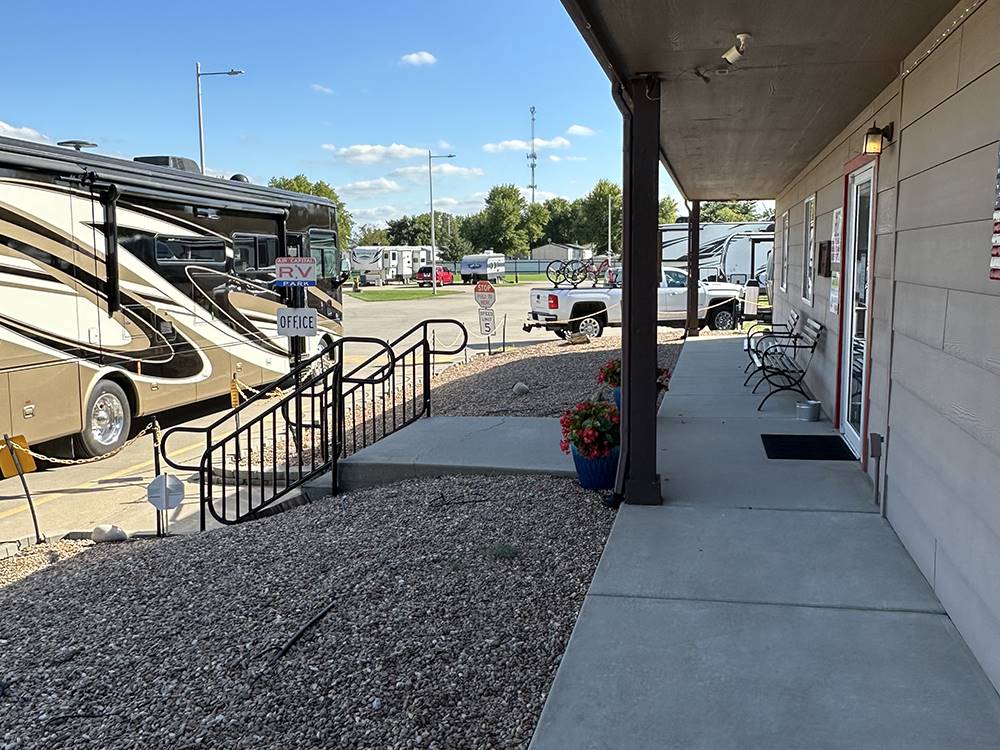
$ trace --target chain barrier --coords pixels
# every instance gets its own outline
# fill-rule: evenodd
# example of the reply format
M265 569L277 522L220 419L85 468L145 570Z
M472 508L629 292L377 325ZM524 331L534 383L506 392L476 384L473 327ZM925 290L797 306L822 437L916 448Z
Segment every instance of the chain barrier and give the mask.
M81 459L68 459L52 457L22 446L13 442L14 449L26 453L37 459L45 461L50 463L62 465L77 465L93 463L109 458L123 451L142 437L154 430L159 430L158 426L154 420L145 426L140 432L117 448L99 456Z

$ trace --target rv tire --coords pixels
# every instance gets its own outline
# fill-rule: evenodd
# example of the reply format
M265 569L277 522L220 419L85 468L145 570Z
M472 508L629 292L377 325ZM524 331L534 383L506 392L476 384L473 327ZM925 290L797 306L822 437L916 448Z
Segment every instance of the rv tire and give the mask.
M132 413L130 402L122 387L113 381L104 379L98 382L94 387L89 397L83 417L84 429L73 439L76 456L90 458L103 455L121 447L129 437Z

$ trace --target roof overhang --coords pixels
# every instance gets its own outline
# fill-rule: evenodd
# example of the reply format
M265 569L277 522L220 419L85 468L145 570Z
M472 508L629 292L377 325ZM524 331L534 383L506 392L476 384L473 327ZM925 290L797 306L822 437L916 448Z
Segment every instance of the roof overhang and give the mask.
M619 109L632 111L622 82L645 73L660 79L661 117L660 158L684 196L695 199L772 198L899 74L901 61L954 5L954 0L841 0L835 3L816 3L797 0L705 0L697 4L671 0L561 0L610 80ZM721 55L734 44L739 31L753 34L745 55L736 65L727 65Z

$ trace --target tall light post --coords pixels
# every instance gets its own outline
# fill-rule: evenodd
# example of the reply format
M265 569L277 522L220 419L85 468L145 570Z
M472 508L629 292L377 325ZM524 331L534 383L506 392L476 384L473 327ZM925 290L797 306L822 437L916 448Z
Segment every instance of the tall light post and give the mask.
M201 77L205 76L214 76L218 75L233 76L238 76L244 74L244 70L231 69L227 71L209 72L201 72L200 62L196 62L196 79L197 99L198 121L199 137L200 159L199 164L201 173L205 175L205 156L204 135L202 105Z
M612 197L609 191L608 198L608 213L607 230L608 262L610 267L612 252Z
M433 172L432 165L434 159L446 159L455 158L455 154L434 155L430 149L428 149L428 167L430 210L431 236L432 274L432 294L436 296L437 290L437 257L435 227L435 218L433 192Z

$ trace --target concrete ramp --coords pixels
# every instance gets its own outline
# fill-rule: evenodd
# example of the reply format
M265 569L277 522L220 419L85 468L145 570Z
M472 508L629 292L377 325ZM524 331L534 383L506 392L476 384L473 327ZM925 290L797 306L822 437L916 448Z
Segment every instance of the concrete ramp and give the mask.
M416 422L341 461L339 465L341 490L348 490L410 478L456 474L541 474L563 476L576 476L572 458L559 450L560 428L558 419L521 417L430 417Z

